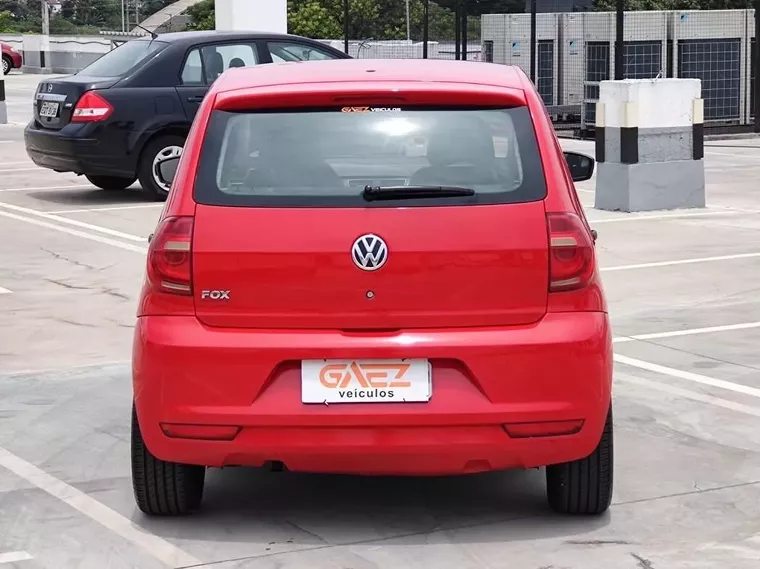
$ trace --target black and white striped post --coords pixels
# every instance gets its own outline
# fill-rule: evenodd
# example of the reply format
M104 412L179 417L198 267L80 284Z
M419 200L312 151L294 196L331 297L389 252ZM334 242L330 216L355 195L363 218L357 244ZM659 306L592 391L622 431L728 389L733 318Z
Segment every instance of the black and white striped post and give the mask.
M0 124L7 124L8 120L7 108L6 99L5 82L3 73L0 70Z
M595 116L597 171L595 205L597 209L630 212L705 207L706 203L704 161L704 103L701 97L701 84L699 79L656 79L644 80L602 81L600 87L600 97Z

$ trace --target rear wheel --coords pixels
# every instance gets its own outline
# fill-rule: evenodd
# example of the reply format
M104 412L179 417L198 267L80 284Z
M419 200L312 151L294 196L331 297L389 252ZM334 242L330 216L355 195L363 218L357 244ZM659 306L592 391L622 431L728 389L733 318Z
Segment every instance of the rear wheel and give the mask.
M547 492L548 501L552 509L560 513L583 515L598 515L604 513L610 506L613 489L613 410L610 408L600 442L592 454L586 458L562 464L548 466L546 470Z
M106 190L124 190L133 184L136 180L136 178L125 178L109 176L94 176L86 175L87 180L98 188Z
M136 411L133 404L132 417L131 460L134 495L139 509L146 514L158 516L176 516L188 514L200 507L205 481L205 467L201 466L179 464L163 461L153 456L147 448L142 437Z
M2 70L4 75L8 75L13 67L13 63L10 57L4 55L3 57L2 55Z
M185 138L177 135L163 135L149 142L143 150L138 168L138 177L143 188L154 199L162 201L167 198L171 184L163 180L160 174L160 166L163 161L180 156L185 142Z

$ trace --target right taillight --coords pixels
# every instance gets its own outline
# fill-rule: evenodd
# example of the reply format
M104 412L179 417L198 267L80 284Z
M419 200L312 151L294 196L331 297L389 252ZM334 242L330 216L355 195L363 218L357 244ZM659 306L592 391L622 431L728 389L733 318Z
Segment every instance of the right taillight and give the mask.
M547 217L550 245L550 292L559 292L579 289L584 287L590 282L594 275L595 268L593 239L582 221L575 213L549 213Z
M157 230L150 244L148 255L148 266L147 273L149 282L157 291L170 294L186 296L192 295L192 251L193 217L168 217L161 224Z

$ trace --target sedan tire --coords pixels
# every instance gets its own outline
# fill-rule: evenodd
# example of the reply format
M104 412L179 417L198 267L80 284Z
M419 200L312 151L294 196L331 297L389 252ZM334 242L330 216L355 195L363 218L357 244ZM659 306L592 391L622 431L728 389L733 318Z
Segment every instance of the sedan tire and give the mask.
M131 186L136 180L136 178L125 178L109 176L94 176L86 175L87 180L95 186L104 190L124 190Z

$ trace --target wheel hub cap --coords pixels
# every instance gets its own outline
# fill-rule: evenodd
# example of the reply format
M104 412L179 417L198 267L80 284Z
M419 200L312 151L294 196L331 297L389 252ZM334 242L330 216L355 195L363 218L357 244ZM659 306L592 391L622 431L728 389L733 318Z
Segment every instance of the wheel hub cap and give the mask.
M168 146L158 152L153 161L152 168L152 173L155 183L164 191L169 192L172 184L161 178L160 169L162 163L167 160L180 157L183 149L179 146Z

